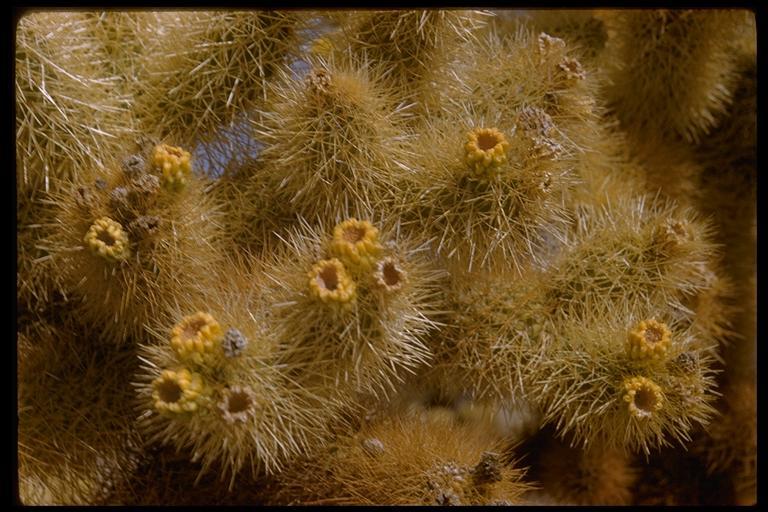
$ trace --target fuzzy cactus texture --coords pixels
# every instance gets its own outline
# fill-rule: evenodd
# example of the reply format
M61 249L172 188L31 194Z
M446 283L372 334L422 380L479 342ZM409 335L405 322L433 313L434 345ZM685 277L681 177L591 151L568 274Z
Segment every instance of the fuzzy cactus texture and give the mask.
M20 13L15 34L15 63L18 500L25 505L738 505L757 503L757 22L748 9L526 9L236 10L223 8L181 10L40 10Z

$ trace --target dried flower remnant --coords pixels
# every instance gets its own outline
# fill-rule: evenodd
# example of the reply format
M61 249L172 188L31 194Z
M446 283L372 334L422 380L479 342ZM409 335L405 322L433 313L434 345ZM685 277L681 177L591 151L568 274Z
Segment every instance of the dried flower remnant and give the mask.
M143 239L156 233L160 225L160 218L156 216L145 216L143 215L138 217L129 224L129 231L139 239Z
M109 207L115 212L119 214L123 214L128 211L130 206L129 199L129 190L125 187L117 187L110 192L109 197Z
M84 241L93 254L103 258L108 261L115 262L127 259L130 255L128 235L120 224L113 220L107 217L102 217L93 223L84 237Z
M305 79L305 83L309 91L316 94L320 94L327 93L330 89L332 85L331 76L327 70L320 68L313 68L307 75Z
M442 506L447 505L463 505L465 496L464 488L466 483L467 475L468 471L452 462L439 465L429 472L427 479L427 488L434 493L434 504Z
M661 409L663 401L663 397L661 387L649 379L644 377L632 377L625 380L623 385L625 392L623 400L627 402L629 412L633 417L642 419L651 417L657 411Z
M218 346L218 342L222 335L222 328L212 315L202 312L198 312L181 320L173 329L171 335L171 345L181 358L190 360L198 364L203 364L203 362L211 357Z
M379 241L379 230L368 221L359 221L355 218L351 218L337 225L333 231L333 237L330 247L330 253L341 260L350 269L368 270L372 268L382 252L382 247Z
M542 58L543 59L555 50L564 50L566 45L564 40L556 37L553 37L543 32L538 35L538 46L539 52Z
M521 129L522 133L531 141L531 147L530 152L532 157L539 158L552 158L562 154L563 150L562 146L554 138L557 132L555 124L549 114L545 111L536 107L525 106L518 112L517 124Z
M247 338L236 328L229 328L226 332L222 341L221 345L224 353L227 358L231 358L236 357L244 351L248 344Z
M245 423L254 413L255 397L250 388L236 385L231 387L225 394L224 398L217 404L225 421L230 424L238 423Z
M362 450L366 453L371 456L377 456L383 453L385 450L384 444L377 438L365 438L361 443Z
M484 452L479 463L472 469L472 476L475 483L478 486L486 485L496 483L502 481L503 477L502 472L502 462L498 453L490 452Z
M124 174L131 179L132 179L145 173L145 163L144 158L138 154L134 154L129 156L123 161L122 165L122 169Z
M387 257L379 261L373 276L376 284L382 289L389 293L393 293L401 289L407 281L407 274L400 266L395 258Z
M510 146L504 134L495 128L477 128L467 134L468 141L465 145L465 158L466 162L470 167L474 175L481 177L489 177L494 175L500 166L507 161L507 152Z
M635 360L646 359L659 359L664 357L668 350L671 344L671 332L665 323L659 322L653 319L642 321L633 329L628 334L626 344L626 349L630 358Z
M673 249L692 239L690 228L686 222L671 218L667 218L660 225L656 227L654 234L654 240L656 244L664 248Z
M679 354L676 358L669 363L672 366L679 369L681 371L686 374L693 374L697 370L699 366L698 359L693 353L684 352Z
M344 305L348 304L355 300L356 296L356 285L349 275L342 262L336 258L322 260L315 264L308 274L309 278L309 287L312 295L318 298L325 303L334 303Z
M132 189L137 192L148 195L152 195L158 192L160 187L160 181L158 177L151 174L141 174L132 181Z
M555 133L556 127L550 115L545 111L537 107L526 106L519 110L517 124L526 132L543 137L550 137Z
M152 396L156 410L160 412L180 413L197 411L200 399L204 392L204 384L201 376L186 369L176 370L164 370L159 378L154 379Z
M571 58L565 58L558 66L565 74L566 80L570 83L575 83L586 78L586 73L578 60Z
M164 186L174 190L178 190L184 187L187 181L187 177L191 172L191 154L188 152L178 147L162 144L155 147L152 156L152 164L162 172Z

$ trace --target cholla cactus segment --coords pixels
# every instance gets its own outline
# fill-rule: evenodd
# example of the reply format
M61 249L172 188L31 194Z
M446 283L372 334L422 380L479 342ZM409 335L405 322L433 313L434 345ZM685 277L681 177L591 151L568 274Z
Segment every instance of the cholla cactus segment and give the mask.
M500 503L517 504L531 487L523 478L525 471L505 457L494 455L504 448L497 434L493 433L489 425L482 422L461 423L449 416L396 411L390 417L371 421L355 434L340 435L332 448L318 451L277 476L278 488L275 505L287 499L296 504L309 504L330 498L335 504L356 505L486 505Z
M388 293L393 293L403 288L407 280L407 273L398 263L396 259L392 257L386 257L379 261L373 275L376 285Z
M342 305L348 304L355 300L356 296L356 285L349 275L342 262L336 258L322 260L315 264L308 274L309 278L309 286L311 294L326 303L336 303Z
M130 255L129 241L127 233L119 223L107 217L103 217L96 220L91 226L85 235L84 240L91 252L95 255L103 258L108 261L115 262L127 259Z
M671 332L665 323L651 319L641 321L635 328L630 331L627 338L626 347L627 352L630 358L639 360L642 359L658 359L663 357L667 352L671 343Z
M186 369L175 370L164 370L159 378L154 379L152 396L156 410L165 413L195 412L198 408L205 387L201 376Z
M500 166L507 161L507 152L510 146L504 134L496 128L477 128L467 134L468 141L465 145L465 156L466 162L470 167L474 175L480 177L490 177L494 175Z
M649 418L656 412L662 408L664 399L661 387L651 380L645 377L631 377L626 379L623 384L624 392L623 399L628 405L629 412L633 417L641 419Z
M230 424L241 423L245 423L254 414L256 401L254 393L247 387L235 385L231 387L225 394L224 398L217 404L225 421Z
M187 181L187 177L191 172L191 154L181 148L162 144L155 147L152 156L152 165L162 171L163 183L167 188L177 190L183 187Z
M645 9L616 11L604 16L608 37L604 54L601 58L608 81L604 95L624 127L643 136L647 134L661 135L670 140L683 138L691 142L697 142L718 123L718 118L731 102L736 80L736 52L732 49L739 33L748 27L748 11L732 9Z
M335 226L333 233L333 238L330 245L330 253L341 260L347 267L364 271L372 268L382 252L383 248L379 241L379 230L368 221L359 221L353 217Z
M237 328L229 328L226 332L222 340L221 345L225 355L228 358L236 357L244 351L248 344L248 340Z
M180 357L201 364L210 358L219 346L217 342L222 338L222 328L212 315L202 312L198 312L184 318L173 328L171 338L171 345Z

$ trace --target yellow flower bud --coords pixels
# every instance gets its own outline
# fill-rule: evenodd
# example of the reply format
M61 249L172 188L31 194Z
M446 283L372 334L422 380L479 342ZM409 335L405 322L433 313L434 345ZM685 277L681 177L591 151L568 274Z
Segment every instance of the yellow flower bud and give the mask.
M102 217L93 223L84 237L84 241L93 254L112 262L123 260L129 257L130 253L128 236L119 223L107 217Z
M325 303L335 303L343 305L349 304L356 299L356 285L347 272L343 264L336 258L320 261L314 265L308 274L309 278L309 286L311 293Z
M632 330L628 334L626 345L626 349L628 354L631 359L658 359L663 357L666 353L671 343L671 332L666 324L652 319L642 321Z
M204 384L201 376L186 369L176 371L170 370L164 370L160 376L153 381L153 390L152 395L155 407L160 412L180 413L185 412L193 412L197 410L199 399L204 393Z
M152 162L153 166L162 171L163 182L166 187L177 190L183 187L186 183L187 177L191 172L191 154L181 148L163 144L155 147L152 157Z
M198 312L181 320L173 329L171 335L171 345L181 358L190 360L198 364L202 364L212 356L220 347L220 339L224 336L221 326L209 313Z
M648 418L655 412L661 409L663 401L663 397L661 389L658 385L649 379L644 377L632 377L624 380L623 384L625 392L623 399L627 402L629 411L632 416L638 418Z
M379 230L367 221L361 221L351 218L337 225L333 231L333 238L330 245L330 253L342 261L350 268L366 271L372 268L382 252L382 247L379 241Z
M510 145L503 133L495 128L478 128L468 133L468 140L465 146L465 160L474 175L488 177L494 175L498 168L507 161L507 152Z

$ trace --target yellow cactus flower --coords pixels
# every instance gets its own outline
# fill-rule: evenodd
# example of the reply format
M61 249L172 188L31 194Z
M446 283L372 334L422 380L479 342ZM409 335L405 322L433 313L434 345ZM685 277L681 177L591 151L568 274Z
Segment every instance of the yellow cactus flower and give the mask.
M663 357L666 353L671 343L671 332L665 323L659 322L653 319L642 321L633 329L628 334L626 345L626 349L628 354L631 359L657 359Z
M663 401L663 397L661 387L649 379L644 377L632 377L624 380L623 386L625 391L623 398L628 404L629 411L632 416L638 418L648 418L655 412L661 409Z
M351 218L337 225L333 231L333 236L330 246L331 255L337 257L349 267L365 271L373 267L381 253L383 248L379 241L379 230L367 221L361 221Z
M84 241L93 254L113 262L124 260L129 257L130 253L128 236L121 225L108 217L102 217L95 221L91 226L84 237Z
M178 147L162 144L155 147L152 157L152 165L162 171L163 181L164 185L172 189L181 189L186 183L187 177L191 172L191 154L188 152Z
M160 412L167 412L176 413L196 411L199 405L200 398L204 393L205 387L201 376L186 369L176 371L170 370L164 370L160 376L153 381L153 390L152 395L155 407Z
M381 260L377 265L373 276L377 285L386 291L391 293L400 290L406 281L407 275L405 271L398 265L396 260L390 256Z
M468 140L465 146L465 159L472 171L477 176L492 176L501 165L507 161L507 152L510 145L503 133L495 128L478 128L468 133Z
M342 262L336 258L326 260L322 260L315 264L308 274L309 278L309 285L312 295L327 303L336 303L344 305L350 304L356 297L356 285L347 272Z
M205 360L209 359L220 346L220 340L223 335L222 328L212 315L202 312L198 312L181 320L173 329L171 335L171 345L181 358L190 360L201 365Z

